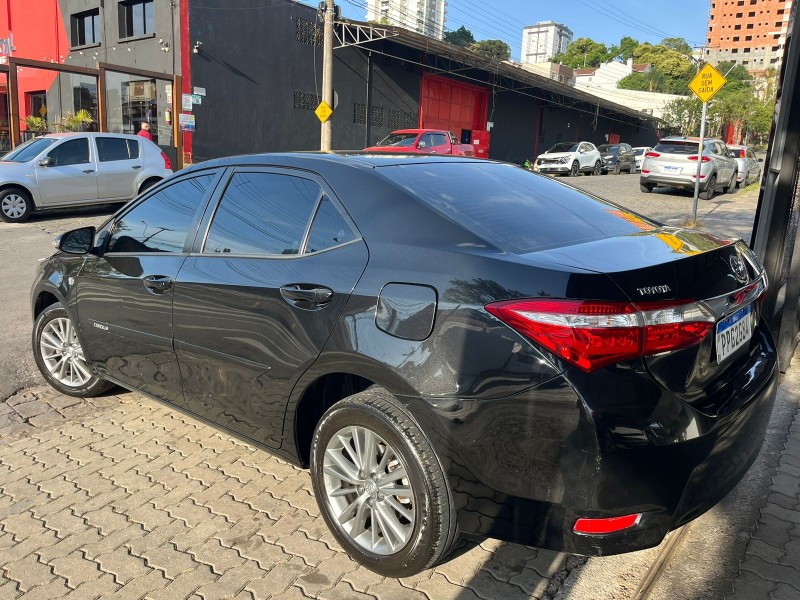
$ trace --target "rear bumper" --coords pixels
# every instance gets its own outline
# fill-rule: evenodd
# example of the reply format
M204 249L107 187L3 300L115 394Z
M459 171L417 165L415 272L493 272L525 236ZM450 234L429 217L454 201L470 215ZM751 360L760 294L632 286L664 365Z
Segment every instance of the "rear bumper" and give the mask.
M536 388L509 398L478 402L458 400L458 412L451 411L454 405L432 400L434 410L421 423L436 449L449 476L462 532L585 555L611 555L657 546L668 532L704 513L732 490L748 470L761 448L777 390L779 373L772 341L764 330L760 359L729 384L738 390L722 415L707 416L666 392L654 382L639 362L607 369L584 379L570 371ZM577 518L610 518L641 512L639 523L621 532L601 535L576 534L573 530ZM616 395L597 393L603 389L615 390Z
M695 180L687 176L671 176L662 174L644 173L640 173L640 183L658 186L665 186L682 189L694 189L695 185ZM708 183L709 176L701 174L700 189L704 190L708 187Z

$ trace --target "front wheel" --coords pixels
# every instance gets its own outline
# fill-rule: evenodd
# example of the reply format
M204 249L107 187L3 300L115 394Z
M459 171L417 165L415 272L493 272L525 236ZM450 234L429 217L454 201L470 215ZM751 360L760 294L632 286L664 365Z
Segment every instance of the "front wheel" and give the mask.
M725 193L731 194L736 192L738 173L734 172L731 179L725 189Z
M457 538L456 514L446 476L432 447L413 419L391 394L381 388L372 388L338 402L325 413L316 428L312 442L310 469L313 487L321 513L340 545L355 559L376 573L391 577L410 576L433 566L447 554Z
M574 161L571 166L570 173L570 177L574 177L578 176L579 172L579 165L578 161Z
M28 219L33 210L33 204L28 194L20 189L16 188L9 188L0 193L0 217L4 222L15 223L22 222Z
M37 318L34 326L32 339L33 353L37 366L44 377L51 386L63 394L80 397L90 397L98 395L112 388L112 384L100 378L93 373L86 359L74 326L68 314L59 302L46 308Z
M587 173L587 175L593 176L597 176L601 175L602 172L601 165L600 161L597 161L594 166L592 170Z
M621 166L619 162L617 162L614 167L613 173L615 174L613 175L619 175L621 172Z

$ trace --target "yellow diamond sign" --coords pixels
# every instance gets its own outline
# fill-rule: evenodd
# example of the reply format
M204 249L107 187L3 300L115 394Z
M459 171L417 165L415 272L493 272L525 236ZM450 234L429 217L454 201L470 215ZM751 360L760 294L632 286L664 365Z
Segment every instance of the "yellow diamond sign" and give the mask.
M727 83L727 79L712 66L707 63L698 73L689 84L689 87L702 102L707 102Z
M323 100L319 105L315 111L315 113L321 122L324 123L329 119L333 112L333 110L327 102Z

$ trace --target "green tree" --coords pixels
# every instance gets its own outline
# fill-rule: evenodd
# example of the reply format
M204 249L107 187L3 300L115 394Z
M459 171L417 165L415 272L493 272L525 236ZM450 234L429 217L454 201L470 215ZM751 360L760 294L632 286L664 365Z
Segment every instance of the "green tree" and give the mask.
M646 63L651 64L653 68L662 71L667 77L676 78L684 78L688 77L694 73L694 68L691 60L689 56L661 44L654 46L648 43L643 43L637 47L634 53L634 58L637 63Z
M558 54L551 58L551 62L563 64L573 69L598 67L612 58L606 45L595 41L589 38L579 38L570 44L564 53Z
M508 44L500 40L484 40L475 43L470 46L470 50L471 50L488 58L499 60L509 60L511 55L511 50Z
M445 32L443 39L447 42L459 46L467 48L476 43L476 41L471 31L466 29L463 25L456 30Z
M692 97L673 100L665 105L662 118L666 123L668 128L677 132L685 136L689 136L698 134L702 109L702 105L698 98Z
M633 58L635 50L641 43L637 40L628 36L621 37L620 44L611 47L609 54L615 59L625 63L628 59Z
M692 51L692 47L687 42L684 38L678 37L667 37L661 41L660 45L678 52L685 55L691 55Z

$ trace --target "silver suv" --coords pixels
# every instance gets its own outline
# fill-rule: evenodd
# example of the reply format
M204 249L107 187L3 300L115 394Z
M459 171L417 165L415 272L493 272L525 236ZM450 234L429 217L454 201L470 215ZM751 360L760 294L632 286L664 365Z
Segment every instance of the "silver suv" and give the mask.
M668 137L661 140L653 149L646 153L641 169L640 190L649 194L656 186L666 186L685 189L694 189L698 158L701 160L700 181L700 198L711 199L716 191L723 190L728 193L734 192L737 184L738 166L724 142L718 139L704 139L702 156L698 157L698 150L699 138Z

